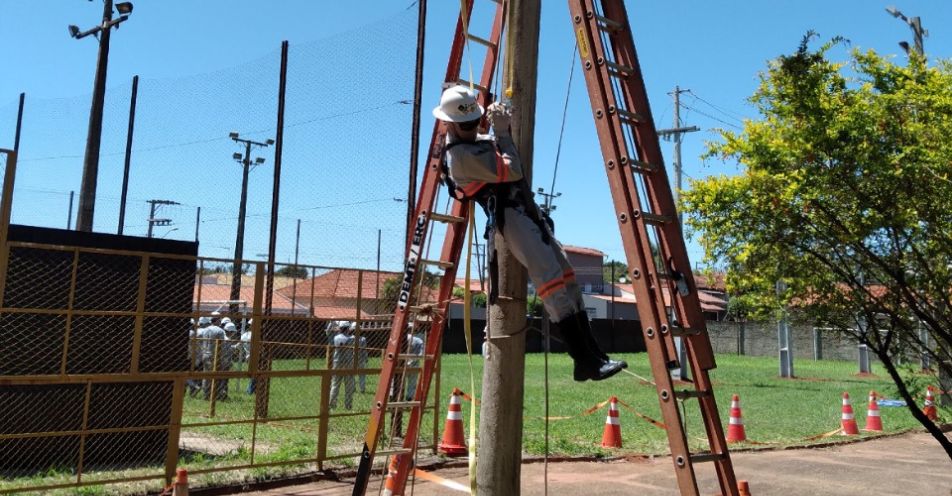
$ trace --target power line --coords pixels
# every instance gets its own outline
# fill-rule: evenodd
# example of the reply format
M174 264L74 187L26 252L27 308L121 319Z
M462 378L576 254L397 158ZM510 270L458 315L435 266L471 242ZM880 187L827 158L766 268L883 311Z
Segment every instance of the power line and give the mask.
M742 127L732 123L726 121L690 106L683 103L679 103L681 107L718 122L738 130L743 130Z
M375 111L394 106L412 104L411 100L399 100L394 102L326 116L318 117L297 122L286 125L285 129L330 120ZM229 140L228 136L223 136L169 144L158 145L150 147L136 148L136 153L143 153L215 142ZM83 158L83 155L58 155L52 156L19 159L19 162L34 162L67 159ZM269 128L247 132L246 135L254 135L273 132L276 128ZM124 152L102 153L101 157L119 156L124 154Z
M742 124L746 118L746 116L730 111L712 103L705 99L701 97L691 90L688 90L688 92L693 98L697 99L728 117L738 121Z

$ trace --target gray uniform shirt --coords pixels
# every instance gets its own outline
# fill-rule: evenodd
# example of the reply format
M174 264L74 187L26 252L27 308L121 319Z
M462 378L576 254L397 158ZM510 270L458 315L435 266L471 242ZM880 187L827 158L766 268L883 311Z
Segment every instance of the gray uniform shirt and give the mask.
M216 340L225 340L227 339L225 331L220 327L212 325L199 331L198 337L201 339L201 349L203 358L209 360L213 358L216 344ZM220 348L218 353L222 353L224 349Z
M333 359L333 369L354 368L354 343L355 337L346 335L342 333L338 333L333 339L334 352Z
M507 133L494 136L478 135L475 143L461 142L446 151L447 166L453 180L466 196L471 196L485 184L520 181L523 177L522 165L511 136ZM447 135L447 147L460 141L452 135Z

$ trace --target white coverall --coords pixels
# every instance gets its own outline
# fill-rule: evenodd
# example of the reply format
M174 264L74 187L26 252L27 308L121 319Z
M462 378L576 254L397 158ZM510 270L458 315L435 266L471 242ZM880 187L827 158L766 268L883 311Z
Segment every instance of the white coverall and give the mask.
M574 272L561 246L544 223L540 225L527 215L526 208L539 209L530 198L531 205L506 206L501 233L514 256L526 269L551 321L557 322L584 309L580 290L575 280ZM460 142L451 134L447 136L446 161L452 179L467 197L474 196L484 185L498 183L515 183L523 178L522 166L512 138L508 133L495 136L478 135L476 143ZM542 229L547 231L549 242L544 241Z
M354 366L354 348L355 336L340 332L334 336L332 343L334 348L332 367L335 369L351 369L351 373ZM344 407L348 410L352 408L352 400L355 390L355 383L354 376L350 373L343 375L333 375L331 384L329 404L330 408L336 408L337 404L337 399L341 382L344 381Z

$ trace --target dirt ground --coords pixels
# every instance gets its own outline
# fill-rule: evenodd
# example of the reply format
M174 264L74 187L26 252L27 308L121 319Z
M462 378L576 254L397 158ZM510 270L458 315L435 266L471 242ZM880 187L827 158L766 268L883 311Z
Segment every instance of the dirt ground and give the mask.
M825 448L735 453L733 457L737 478L749 480L752 496L785 495L835 496L870 495L952 496L952 464L938 444L926 433L914 433L901 436ZM553 463L549 465L548 495L624 495L657 496L677 495L672 464L669 458L659 458L655 460ZM262 496L339 496L351 494L352 485L349 481L335 482L327 481L299 486L291 486L247 494ZM543 463L529 463L522 466L522 495L527 496L546 495L543 483ZM711 464L701 464L697 469L702 494L716 494L717 488ZM464 494L432 483L417 480L412 493L416 496ZM436 471L436 475L468 485L466 468L452 468ZM375 484L367 494L378 494Z

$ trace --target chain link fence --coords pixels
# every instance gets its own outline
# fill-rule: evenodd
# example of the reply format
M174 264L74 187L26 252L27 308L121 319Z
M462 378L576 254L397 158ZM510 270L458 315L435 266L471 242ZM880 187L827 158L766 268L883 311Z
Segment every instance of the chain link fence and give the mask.
M9 234L0 295L0 395L6 406L0 434L0 495L33 491L70 494L87 485L107 493L158 492L180 467L188 468L193 486L231 483L354 465L361 450L387 340L403 260L416 30L416 9L407 9L360 28L315 42L290 45L273 285L268 283L264 259L268 257L275 156L274 146L252 147L250 156L229 134L263 143L275 138L281 52L276 50L236 66L183 78L138 81L124 234L137 237L114 238L101 233L118 233L122 177L133 86L113 75L106 99L93 234L63 231L75 226L90 101L88 95L56 99L27 98ZM433 387L423 423L422 449L436 448L441 392ZM16 94L0 107L0 145L12 148L18 109ZM250 159L242 252L236 256L243 160ZM409 361L399 393L411 396L419 376ZM401 434L400 419L388 419L382 447ZM412 334L426 344L430 322L418 321ZM421 301L433 299L431 283Z
M253 263L243 285L235 288L204 272L204 267L223 261L188 254L195 244L145 239L140 246L104 249L94 235L79 235L77 245L55 244L61 231L13 226L10 230L10 252L0 310L0 396L7 406L0 432L0 493L67 491L78 486L116 484L115 492L158 491L180 466L188 469L194 485L219 484L353 465L359 455L377 384L383 350L390 333L392 278L374 271L311 266L299 277L277 279L268 315L263 262ZM437 433L439 388L434 389L423 425ZM419 374L405 369L404 394L411 395ZM425 343L429 323L418 321L414 334ZM433 448L437 438L421 437L421 449Z

